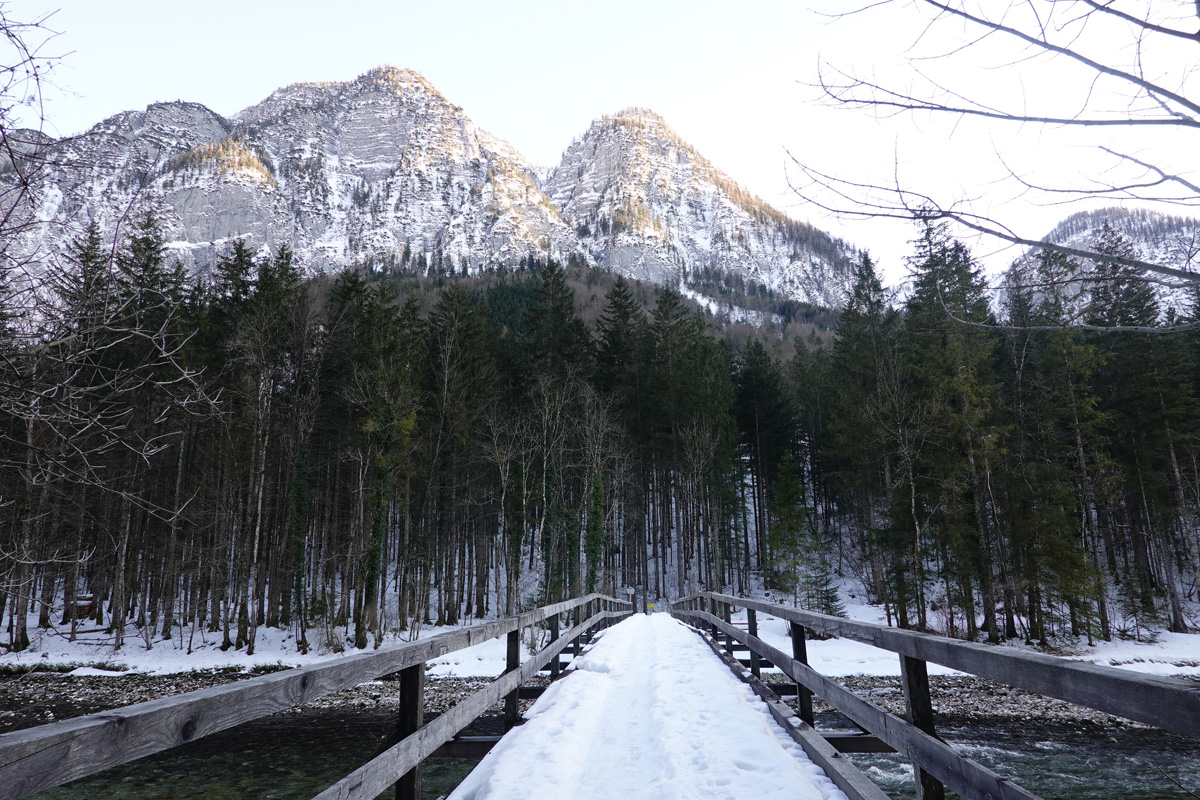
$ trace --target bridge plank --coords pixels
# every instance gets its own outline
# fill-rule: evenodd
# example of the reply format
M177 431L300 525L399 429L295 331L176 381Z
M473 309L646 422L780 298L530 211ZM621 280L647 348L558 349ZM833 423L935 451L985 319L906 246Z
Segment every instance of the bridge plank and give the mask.
M1067 660L1046 655L958 640L940 636L845 619L734 596L711 593L713 600L749 608L800 624L817 631L865 643L908 657L940 664L961 671L1200 739L1200 685L1185 680L1132 673L1111 667Z
M601 596L589 595L508 618L434 636L430 638L234 683L143 703L29 729L0 734L0 800L15 799L46 789L311 701L329 693L345 689L540 622L552 614L563 613Z

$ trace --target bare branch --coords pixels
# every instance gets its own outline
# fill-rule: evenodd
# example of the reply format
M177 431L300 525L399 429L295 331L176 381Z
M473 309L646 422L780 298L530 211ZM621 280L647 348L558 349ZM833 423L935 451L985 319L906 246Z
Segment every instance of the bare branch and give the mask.
M824 72L818 72L818 86L826 96L840 105L858 108L889 109L897 114L919 111L942 113L967 117L974 117L1008 122L1087 127L1149 127L1153 128L1170 127L1200 128L1200 119L1178 116L1156 117L1095 117L1036 115L990 108L982 105L954 105L921 99L916 96L889 89L881 84L857 78L841 71L834 70L846 83L831 83ZM858 97L855 93L862 90L869 90L870 97Z
M1103 258L1114 263L1178 279L1190 284L1200 283L1200 274L1124 256L1107 256L1091 251L1022 236L990 218L967 211L940 206L931 196L903 188L898 183L891 186L851 181L835 177L802 163L789 153L794 164L808 178L811 185L844 201L849 205L831 204L806 187L798 186L789 179L789 187L802 200L827 212L843 218L866 219L886 218L922 221L949 220L981 234L1026 247L1048 250L1066 255L1089 260ZM870 199L880 193L895 199L887 203Z
M1108 3L1100 3L1095 0L1079 0L1086 5L1098 12L1110 15L1141 28L1146 31L1161 34L1195 42L1200 42L1200 32L1188 32L1156 24L1144 19L1132 15L1118 9ZM1200 3L1197 3L1198 9L1200 9Z

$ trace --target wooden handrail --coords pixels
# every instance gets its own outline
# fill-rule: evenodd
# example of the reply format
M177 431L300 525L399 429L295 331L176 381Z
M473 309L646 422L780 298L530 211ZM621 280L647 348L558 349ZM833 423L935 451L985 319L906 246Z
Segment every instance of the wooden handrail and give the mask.
M389 786L420 763L453 736L494 705L503 697L530 679L553 658L557 659L560 653L574 639L596 624L611 617L624 616L629 612L600 611L582 623L567 631L513 671L505 674L469 697L316 796L315 800L350 800L375 798Z
M672 606L673 615L702 621L758 652L794 680L802 684L835 708L921 767L954 791L967 798L989 798L993 800L1041 800L1037 796L980 764L955 752L950 746L907 721L885 711L869 701L859 697L843 687L763 641L709 613Z
M721 593L706 592L675 602L679 604L699 596L737 607L751 608L804 626L814 631L862 642L903 656L931 662L1037 693L1200 739L1200 684L1177 678L1143 675L1113 668L1019 650L952 639L947 637L852 620Z
M595 593L506 618L420 640L228 684L128 706L33 728L0 734L0 800L15 799L83 777L311 701L329 693L345 689L537 623L598 600L631 607L628 602Z

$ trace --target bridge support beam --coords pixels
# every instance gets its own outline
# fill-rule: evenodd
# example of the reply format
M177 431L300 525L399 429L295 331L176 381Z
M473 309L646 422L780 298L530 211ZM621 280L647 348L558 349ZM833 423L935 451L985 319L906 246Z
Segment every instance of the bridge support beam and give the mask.
M401 670L399 677L400 690L399 715L397 730L397 741L401 741L419 730L424 725L423 712L423 691L425 664L421 663ZM400 778L396 784L395 794L396 800L420 800L420 763Z
M790 622L790 634L793 658L804 665L808 664L807 658L806 641L804 626L795 622ZM799 715L803 722L815 727L812 699L812 692L797 681L796 686Z
M520 628L507 634L506 674L514 671L520 668ZM516 726L519 715L519 686L505 696L505 706L504 727L506 732Z
M550 635L550 643L555 642L559 637L560 632L559 627L560 623L559 616L556 614L549 619ZM560 677L561 665L559 657L555 656L550 665L550 676L552 682Z
M747 630L750 636L757 638L758 634L757 615L755 610L747 608ZM750 647L750 667L752 675L756 678L761 678L760 659L759 653Z
M809 662L809 646L804 637L804 626L795 621L791 623L792 644L792 657L807 667ZM812 693L802 684L796 684L796 703L802 719L811 726L816 726L812 712Z
M571 643L572 657L576 658L580 655L581 649L581 636L577 636ZM577 626L582 623L583 619L591 617L589 615L585 617L582 608L576 608L573 613L575 614L573 626Z
M922 731L935 737L933 710L928 681L927 664L923 660L900 655L902 681L906 706L906 717L909 722ZM918 799L923 800L945 800L945 791L943 784L919 766L914 764Z

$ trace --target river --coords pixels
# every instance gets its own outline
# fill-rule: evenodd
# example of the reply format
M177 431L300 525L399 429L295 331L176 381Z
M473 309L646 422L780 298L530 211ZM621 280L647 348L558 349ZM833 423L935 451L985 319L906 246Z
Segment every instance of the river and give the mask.
M983 724L940 728L939 732L955 749L1001 775L1010 776L1021 786L1047 800L1195 800L1200 794L1200 743L1188 738L1141 727L1105 730L1039 723L995 725ZM853 761L895 800L916 800L912 766L899 756L853 755Z
M312 797L370 759L395 721L395 713L377 710L305 709L264 718L78 781L33 795L37 800L213 800L288 800ZM429 759L423 764L422 797L431 800L447 795L477 763L474 759ZM391 789L380 797L395 797Z
M41 800L148 800L152 798L247 800L310 798L370 758L395 719L387 710L304 709L265 718L35 796ZM1200 792L1200 745L1186 738L1142 728L1107 729L1036 724L976 724L945 728L943 735L962 752L1048 800L1083 800L1121 798L1132 800L1194 800ZM895 799L915 798L911 766L896 756L855 756L854 760ZM469 759L430 759L423 768L423 797L432 800L448 794L475 764Z

